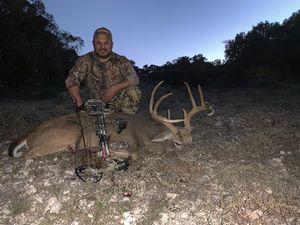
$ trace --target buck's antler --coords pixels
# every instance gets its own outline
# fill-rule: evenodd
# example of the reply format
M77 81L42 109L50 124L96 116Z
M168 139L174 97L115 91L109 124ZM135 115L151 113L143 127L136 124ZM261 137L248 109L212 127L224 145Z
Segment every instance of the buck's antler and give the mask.
M208 102L205 102L202 90L200 85L197 85L200 97L200 105L198 106L196 105L195 100L193 96L189 85L187 84L189 83L184 82L185 86L186 85L190 99L192 104L192 108L190 112L187 113L185 109L183 109L184 115L184 124L185 128L191 130L191 128L190 121L193 115L199 112L209 110L212 111L208 114L206 115L210 116L214 114L214 109L210 106Z
M168 93L160 97L154 105L154 97L156 92L158 88L164 81L161 81L156 85L151 94L151 96L149 106L149 111L152 119L153 119L161 123L165 126L175 135L178 133L178 128L177 128L172 124L175 123L184 122L184 119L176 119L174 120L170 119L170 114L168 110L168 118L161 116L157 115L157 113L158 107L161 102L168 97L174 93Z
M190 121L194 114L195 114L202 111L211 110L211 112L206 115L210 116L214 114L214 110L208 103L204 101L203 93L201 88L198 84L198 89L200 97L200 104L198 107L196 104L189 85L185 82L183 83L186 85L188 92L192 105L192 110L187 113L185 109L183 109L184 115L184 119L170 119L170 113L168 109L168 116L167 118L162 116L157 115L157 113L158 107L161 102L168 97L174 93L168 93L160 97L154 105L154 96L158 88L164 81L161 81L156 85L151 94L151 96L149 106L149 111L152 119L153 119L161 123L165 126L175 135L178 133L179 129L173 125L175 123L184 122L184 129L188 131L189 133L192 129L191 128Z

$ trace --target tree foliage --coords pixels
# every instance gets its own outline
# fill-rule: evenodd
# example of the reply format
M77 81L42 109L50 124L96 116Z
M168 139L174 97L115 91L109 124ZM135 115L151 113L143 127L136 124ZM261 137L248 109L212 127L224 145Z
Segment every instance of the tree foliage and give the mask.
M83 40L70 34L65 31L60 31L54 21L53 16L47 13L41 0L0 0L0 68L0 84L2 88L18 91L29 91L39 85L64 85L65 76L77 57L77 51L83 44Z
M153 65L143 67L143 73L148 74L151 79L159 80L163 79L173 83L181 83L183 80L207 85L222 86L263 86L286 83L293 83L300 82L300 69L299 65L300 53L300 11L293 13L293 15L281 24L277 22L271 23L267 21L259 23L255 26L247 33L243 32L237 34L234 39L226 42L225 49L225 61L217 60L213 62L208 62L204 56L199 54L191 58L184 56L167 63L160 67Z
M150 65L151 66L145 65L142 70L142 73L146 74L152 79L157 81L164 80L172 84L177 84L181 83L185 81L190 82L200 82L205 84L209 83L214 75L215 70L214 69L214 63L208 62L206 58L201 54L190 57L192 58L186 56L180 57L159 67L160 66Z
M271 23L267 21L259 23L255 26L247 33L240 33L236 35L235 39L228 42L225 49L226 64L231 68L231 72L234 79L238 80L242 83L251 82L300 82L299 73L300 69L298 63L300 56L300 46L299 42L300 38L300 10L292 15L289 19L287 19L281 24L277 22Z

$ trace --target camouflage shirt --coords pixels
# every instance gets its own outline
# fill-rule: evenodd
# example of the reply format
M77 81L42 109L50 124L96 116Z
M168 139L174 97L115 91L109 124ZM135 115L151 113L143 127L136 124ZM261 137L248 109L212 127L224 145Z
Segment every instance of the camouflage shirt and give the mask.
M85 81L88 87L89 93L89 98L100 98L105 90L109 87L126 79L130 82L131 85L138 85L139 81L137 74L130 62L126 57L113 53L111 58L105 63L101 62L95 52L90 52L80 57L76 62L72 69L71 69L65 82L67 88L77 85L78 87L82 81Z

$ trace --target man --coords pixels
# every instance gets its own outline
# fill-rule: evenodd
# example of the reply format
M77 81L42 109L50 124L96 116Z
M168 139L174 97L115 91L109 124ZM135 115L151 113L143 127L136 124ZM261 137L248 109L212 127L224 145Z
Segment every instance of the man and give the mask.
M77 107L81 108L84 103L82 96L80 94L80 85L82 81L86 82L88 88L89 98L94 98L103 100L105 102L112 102L116 107L116 111L120 111L131 114L135 114L138 108L141 96L141 92L137 86L139 82L138 76L130 62L126 57L118 55L112 51L113 46L112 35L110 31L106 28L102 27L95 31L93 37L93 43L94 51L88 53L80 57L70 71L65 83L69 93Z

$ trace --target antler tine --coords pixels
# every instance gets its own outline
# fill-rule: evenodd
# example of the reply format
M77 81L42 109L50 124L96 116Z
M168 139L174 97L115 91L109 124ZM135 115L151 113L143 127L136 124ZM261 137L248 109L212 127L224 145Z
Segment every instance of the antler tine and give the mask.
M170 119L170 109L168 109L168 116L167 118L160 116L157 115L157 112L159 104L165 99L171 95L173 95L173 93L168 93L164 95L158 99L154 106L154 107L153 111L156 116L165 122L170 123L177 123L182 122L185 120L183 119Z
M168 118L169 119L171 119L170 110L169 108L167 112Z
M210 110L212 111L206 115L208 116L212 116L213 115L215 111L211 105L207 102L205 102L203 93L202 89L200 85L196 85L198 86L199 95L200 95L201 106L208 108Z
M211 111L211 112L206 115L208 116L212 116L215 112L215 111L212 106L208 106Z
M149 106L149 111L151 115L153 113L153 109L154 97L155 93L160 85L165 81L160 81L154 88L152 92L151 93L150 101Z
M188 93L192 104L192 110L187 113L184 109L184 122L185 128L190 129L191 129L190 121L193 115L201 111L203 111L209 109L212 111L212 112L207 115L211 115L215 112L214 111L212 107L207 105L204 100L204 97L202 89L200 85L198 85L197 84L200 97L200 105L198 106L196 105L195 100L193 96L189 85L187 84L189 83L184 82L187 88Z
M174 93L168 93L159 98L155 105L154 104L154 99L155 93L160 85L165 81L161 81L156 85L151 94L151 96L149 106L149 111L152 119L153 119L161 123L169 129L173 134L177 134L178 132L178 128L177 128L172 124L175 123L182 122L185 120L183 119L177 119L173 120L169 118L171 117L169 115L168 118L161 116L157 115L157 111L160 103L165 99Z
M174 93L168 93L160 97L153 107L154 101L154 99L155 93L160 85L165 81L161 81L156 85L151 94L151 96L149 106L149 111L151 115L151 119L152 118L156 120L161 121L168 123L177 123L182 122L185 120L183 119L174 119L174 120L161 116L157 115L157 111L160 103L165 99Z
M200 103L202 106L205 105L204 97L202 89L200 85L199 84L197 85L200 97Z
M164 95L158 99L154 106L154 109L153 109L156 114L157 112L159 104L163 101L161 100L163 100L170 96L171 95L173 95L173 93L168 93Z
M183 83L186 85L189 96L192 104L193 109L195 107L196 107L195 99L194 98L191 91L189 84L186 82Z

